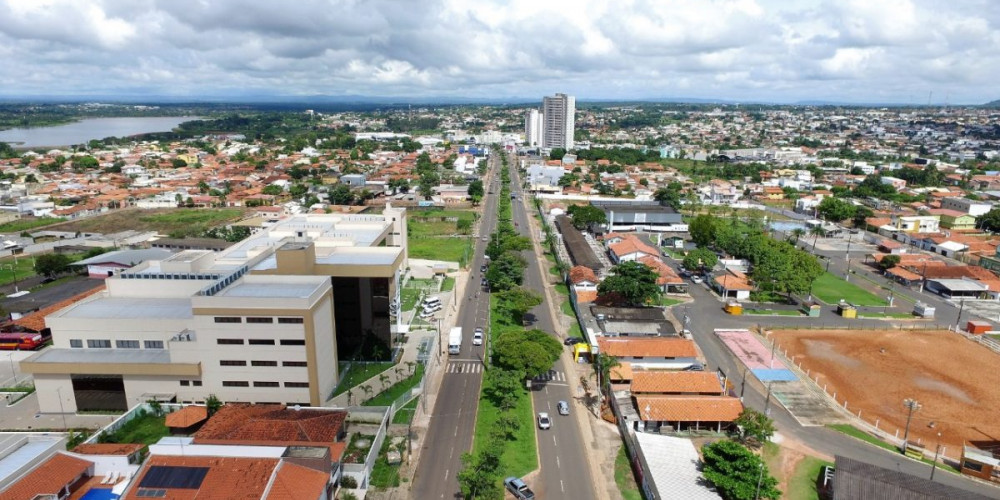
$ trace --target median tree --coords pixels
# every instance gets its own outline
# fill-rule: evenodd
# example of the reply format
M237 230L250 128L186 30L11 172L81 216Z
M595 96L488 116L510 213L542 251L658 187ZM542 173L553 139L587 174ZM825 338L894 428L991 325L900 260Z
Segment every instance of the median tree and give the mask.
M525 266L523 259L519 255L512 253L504 253L497 258L491 261L486 273L486 278L490 285L491 290L498 291L505 291L520 286L523 279L523 273Z
M562 346L556 338L544 331L535 329L524 331L509 331L500 335L493 345L493 360L494 364L504 369L519 373L528 378L532 378L549 371L562 352Z
M601 282L598 287L598 295L613 303L630 306L640 306L650 302L657 302L661 295L661 290L656 283L658 276L654 270L643 263L628 261L619 264L611 268L610 275Z
M777 488L777 480L771 476L766 465L760 457L744 446L736 442L728 440L722 440L706 445L702 448L703 462L702 475L715 486L718 493L726 500L745 500L764 499L777 500L782 493Z

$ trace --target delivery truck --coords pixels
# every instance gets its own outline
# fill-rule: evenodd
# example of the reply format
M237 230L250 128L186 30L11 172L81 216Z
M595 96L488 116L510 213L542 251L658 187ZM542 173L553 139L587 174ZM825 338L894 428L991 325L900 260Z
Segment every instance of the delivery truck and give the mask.
M456 355L460 354L461 349L462 339L463 332L461 327L456 327L451 329L449 336L448 351L449 355Z

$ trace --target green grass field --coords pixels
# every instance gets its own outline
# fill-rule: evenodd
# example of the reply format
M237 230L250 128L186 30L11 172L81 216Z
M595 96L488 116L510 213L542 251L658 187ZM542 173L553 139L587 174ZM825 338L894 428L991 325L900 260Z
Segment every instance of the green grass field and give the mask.
M4 224L0 224L0 233L19 233L36 228L45 226L56 223L65 221L65 218L51 217L39 217L37 218L27 218L9 222Z
M418 396L398 410L392 421L393 424L409 424L413 417L420 399Z
M517 421L521 423L520 427L515 433L515 439L505 443L504 453L501 460L500 477L514 476L521 477L538 467L535 434L535 423L532 408L531 398L526 390L522 390L522 394L512 412L517 416ZM473 453L478 453L481 446L485 444L500 414L500 409L494 406L481 390L478 414L475 427ZM488 379L484 377L483 384L485 389Z
M118 443L132 443L153 444L169 434L169 430L165 425L165 417L157 417L151 413L147 413L128 422L114 433L108 436L109 442Z
M616 456L614 473L616 485L625 500L644 500L634 477L625 447L623 445Z
M815 500L819 500L819 494L817 490L817 480L823 466L832 466L835 464L813 457L807 456L800 461L793 474L788 481L787 491L783 492L783 497L798 499Z
M661 297L660 305L664 307L669 307L683 302L683 300L666 297Z
M452 210L416 211L411 217L408 223L408 234L409 254L410 258L459 262L463 264L471 250L471 237L464 235L459 231L457 222L445 221L427 221L420 218L454 217L463 220L473 221L477 215L474 211Z
M339 395L356 386L361 383L393 366L392 362L375 362L371 363L352 363L350 368L335 391L333 397ZM363 396L363 392L359 390L354 392L354 398ZM374 390L378 390L378 386L371 388Z
M375 395L373 398L363 403L363 406L390 406L395 400L414 387L419 384L424 370L424 365L417 364L412 375L390 386L384 391ZM408 368L405 365L401 367L405 370ZM373 389L378 389L378 386Z
M884 299L841 278L830 273L823 273L814 283L812 288L814 296L825 303L832 305L837 304L842 299L852 304L862 306L882 306L888 304Z
M441 285L441 292L449 291L453 290L455 285L455 278L449 276L444 278Z

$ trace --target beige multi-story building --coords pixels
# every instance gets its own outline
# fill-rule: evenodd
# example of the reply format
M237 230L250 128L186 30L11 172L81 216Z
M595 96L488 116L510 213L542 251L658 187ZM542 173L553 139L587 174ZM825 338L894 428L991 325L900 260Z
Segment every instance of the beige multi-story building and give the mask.
M378 343L388 347L391 339L390 305L397 297L399 274L406 266L406 210L387 207L382 215L302 215L286 219L221 252L188 249L158 261L148 261L106 279L106 292L96 294L46 317L54 345L21 362L22 371L33 374L42 412L72 412L82 410L121 410L147 400L201 402L211 394L226 402L280 403L318 406L328 400L338 381L338 358Z

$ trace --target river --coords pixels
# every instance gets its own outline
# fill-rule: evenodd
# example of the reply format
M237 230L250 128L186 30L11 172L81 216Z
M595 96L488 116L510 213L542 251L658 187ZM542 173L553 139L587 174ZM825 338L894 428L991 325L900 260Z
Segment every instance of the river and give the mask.
M95 139L99 140L109 137L122 137L146 133L170 131L181 123L198 119L197 115L182 117L134 117L90 118L67 124L47 127L17 128L0 131L0 142L6 142L19 149L28 148L61 147L85 143Z

